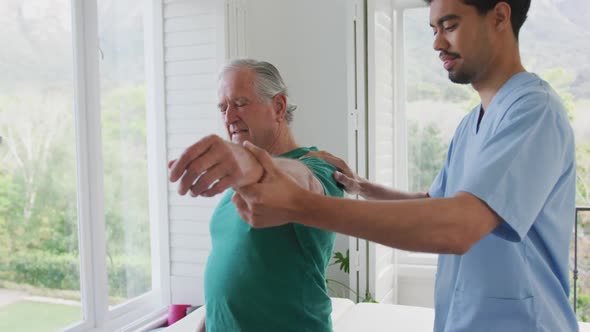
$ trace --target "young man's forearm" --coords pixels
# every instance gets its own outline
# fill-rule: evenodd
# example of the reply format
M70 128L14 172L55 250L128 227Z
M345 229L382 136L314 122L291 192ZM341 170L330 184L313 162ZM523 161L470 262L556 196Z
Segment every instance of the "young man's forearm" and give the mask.
M363 238L395 248L414 251L440 253L463 254L474 244L500 224L500 218L484 203L474 196L464 193L452 198L423 199L395 201L366 201L338 199L314 195L308 192L297 195L295 205L292 212L294 220L312 227L326 229L345 234Z
M399 200L416 199L427 198L428 196L426 192L411 193L407 192L399 191L376 183L365 180L360 183L360 190L359 195L366 199L371 200Z

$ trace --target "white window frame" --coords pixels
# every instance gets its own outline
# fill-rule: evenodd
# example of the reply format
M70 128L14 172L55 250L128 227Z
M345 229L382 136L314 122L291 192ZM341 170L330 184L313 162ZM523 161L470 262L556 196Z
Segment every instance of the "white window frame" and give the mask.
M405 63L404 26L404 11L408 9L421 8L427 7L427 4L422 0L392 0L393 8L394 25L393 30L394 60L393 73L395 92L394 90L395 100L393 114L395 143L394 150L394 187L404 190L408 190L408 159L407 146L408 142L407 131L406 100ZM399 275L426 276L435 275L438 255L411 252L400 250L395 250L394 260L398 266Z
M166 308L170 301L169 246L167 219L168 213L167 209L168 193L167 189L166 146L163 79L164 75L162 0L145 0L144 22L145 40L146 98L148 164L151 250L152 260L152 289L145 294L109 309L106 258L106 244L104 214L104 200L101 127L98 26L97 0L72 1L72 24L74 59L75 116L79 238L80 248L80 268L83 321L64 329L69 332L86 331L133 331L154 321L156 326L165 320Z
M350 33L347 38L347 48L350 52L347 56L347 95L348 100L347 137L348 155L347 162L356 173L362 176L367 176L367 102L366 80L368 79L366 68L366 29L365 25L366 17L366 1L362 0L348 1L347 12L347 28ZM349 292L349 298L356 302L360 301L371 288L369 270L369 241L349 235L348 239L349 255L349 286L356 294ZM351 196L347 198L360 198Z

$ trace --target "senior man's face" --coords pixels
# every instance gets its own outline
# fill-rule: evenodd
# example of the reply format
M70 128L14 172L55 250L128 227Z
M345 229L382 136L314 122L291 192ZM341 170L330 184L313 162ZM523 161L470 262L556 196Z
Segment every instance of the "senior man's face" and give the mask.
M255 76L254 72L248 69L240 69L228 72L222 77L218 93L218 107L224 121L229 138L232 142L240 144L247 140L262 148L268 149L274 143L278 126L277 115L274 109L271 101L263 100L258 94L255 85Z

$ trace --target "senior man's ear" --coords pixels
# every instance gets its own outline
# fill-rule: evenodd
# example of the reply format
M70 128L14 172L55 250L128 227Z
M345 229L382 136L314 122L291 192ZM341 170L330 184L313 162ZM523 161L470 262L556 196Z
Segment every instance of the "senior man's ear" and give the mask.
M282 121L285 119L287 107L287 100L285 95L281 94L278 94L273 97L273 106L275 110L276 116L277 121Z

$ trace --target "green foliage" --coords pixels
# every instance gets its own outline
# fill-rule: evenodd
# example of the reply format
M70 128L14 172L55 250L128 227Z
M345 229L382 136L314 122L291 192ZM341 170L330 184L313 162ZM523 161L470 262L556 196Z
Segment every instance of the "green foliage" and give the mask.
M577 170L576 174L577 180L576 185L576 204L582 206L590 206L590 142L586 142L584 143L578 142L576 148L576 154Z
M131 257L117 256L107 266L108 271L109 295L130 298L143 294L151 289L151 267L149 257Z
M41 250L58 255L78 252L78 230L73 123L70 96L60 88L45 90L24 90L12 95L0 95L0 130L4 138L0 148L0 158L4 157L5 162L0 165L0 250L15 252L31 250ZM149 218L147 176L144 88L140 86L114 89L103 97L103 141L105 197L105 216L109 256L118 256L131 249L141 253L149 253Z
M413 84L407 87L407 101L409 102L425 100L440 100L442 93L441 94L442 88L430 83L424 82L418 82L415 84Z
M1 269L13 272L8 274L6 280L24 283L45 288L79 290L79 276L78 257L72 254L56 255L41 251L32 251L25 253L18 253L9 257L3 262L6 267Z
M416 122L409 122L408 139L409 163L409 190L413 192L423 191L430 187L432 182L440 170L444 162L449 144L441 139L439 129L431 123L421 129Z
M336 280L332 279L326 279L326 282L328 289L335 293L335 292L331 286L332 283L354 294L360 303L361 302L378 303L372 296L370 292L366 292L364 297L360 297L359 294L348 286ZM349 250L347 249L345 255L340 252L335 252L333 257L334 261L331 265L339 264L339 269L344 272L348 274L350 272L349 263Z
M72 290L80 290L79 258L77 254L69 253L58 255L42 251L28 251L14 254L4 253L0 258L0 279L15 282L28 284L34 286L53 289ZM144 293L151 288L151 270L149 258L137 257L117 256L107 262L109 295L130 298Z
M472 88L468 85L450 84L446 84L443 90L443 94L442 96L444 101L454 103L459 102L463 102L470 99L473 94L477 95Z
M360 302L369 303L378 303L372 296L370 292L366 292L364 297L360 300Z
M339 268L340 270L346 272L344 273L349 273L349 251L348 248L346 251L346 255L344 255L340 252L335 252L334 255L334 263L331 265L338 264L339 264Z
M131 86L112 90L104 96L102 109L103 129L103 152L104 174L105 198L105 216L108 245L107 249L110 255L117 255L125 249L130 247L142 253L149 253L149 219L147 169L147 158L145 110L145 90L143 86Z
M550 84L554 90L555 90L562 100L566 109L570 121L573 121L575 116L574 111L575 113L574 97L570 90L571 85L575 78L575 75L567 70L562 68L552 68L541 73L540 76Z
M18 213L18 205L13 204L17 199L17 194L16 189L10 177L0 172L0 241L3 245L1 247L5 247L7 251L14 247L12 232L8 230L14 227L14 226L12 221ZM2 253L0 248L0 253Z
M474 94L477 95L471 87L466 85L450 84L447 82L443 82L439 85L427 82L428 81L420 81L409 85L407 88L407 102L411 102L427 100L441 101L454 103L459 102L463 102L470 99Z
M577 297L577 317L579 321L586 322L590 322L590 295L586 294L584 294Z
M0 95L0 131L4 138L0 148L0 175L0 257L0 279L50 288L79 290L77 192L72 108L65 87L46 90L22 90L10 95ZM110 294L114 296L135 296L151 288L149 260L149 218L146 152L144 87L137 86L113 89L102 98L103 115L103 143L107 253L112 258L108 261ZM140 256L145 255L142 259L124 260L124 254L132 251Z
M71 250L77 238L77 232L75 228L64 235L69 241L60 241L60 228L65 229L76 224L75 209L76 201L75 182L74 145L72 125L71 98L65 90L58 87L49 87L44 89L34 88L24 89L13 94L0 96L0 107L3 111L0 115L0 130L4 137L0 158L4 157L0 169L3 178L0 190L3 196L10 201L10 208L0 229L0 233L4 234L11 239L2 243L2 247L14 251L29 249L37 249L55 252L65 252ZM60 248L54 247L57 242L62 243Z

